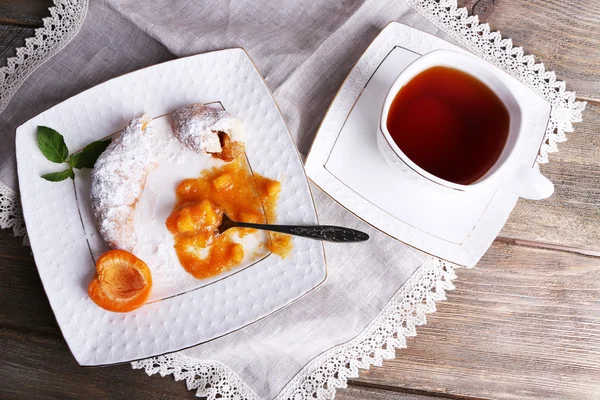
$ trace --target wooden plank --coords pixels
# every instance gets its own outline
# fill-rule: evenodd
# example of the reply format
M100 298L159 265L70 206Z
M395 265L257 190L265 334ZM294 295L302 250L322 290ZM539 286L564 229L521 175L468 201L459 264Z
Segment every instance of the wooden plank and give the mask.
M341 389L336 392L335 400L415 400L432 400L439 397L433 397L430 395L425 395L410 393L405 393L369 387L350 384L347 389Z
M22 246L22 238L15 238L10 229L0 230L0 328L17 328L23 331L41 333L62 338L41 282L31 253L31 248Z
M437 312L428 316L427 325L417 329L418 336L408 340L408 349L398 350L396 359L385 362L383 368L374 368L361 374L360 383L431 392L446 396L470 396L476 398L519 399L591 399L600 393L600 258L585 256L571 253L495 243L476 269L459 271L455 291L449 292L448 301L438 303Z
M176 382L170 377L164 378L157 375L149 377L142 371L132 370L129 364L103 367L79 367L62 339L52 337L34 336L7 329L0 329L0 345L4 349L0 354L0 364L4 367L0 368L0 395L1 399L34 398L60 399L69 398L79 399L86 398L127 399L171 398L194 399L194 391L187 391L184 382ZM433 397L416 394L396 392L366 387L350 385L348 389L340 389L336 395L336 400L427 400Z
M21 47L25 45L25 39L34 35L35 33L33 28L9 26L0 25L0 67L5 66L7 58L16 56L16 48Z
M171 378L164 378L157 374L149 378L142 370L133 370L129 364L106 367L80 367L70 353L63 338L30 335L9 329L0 329L0 366L0 383L0 398L7 399L41 398L46 399L161 399L195 399L195 392L187 390L185 383L175 381Z
M577 91L577 96L600 100L600 79L598 79L598 65L600 65L600 3L596 0L467 0L458 0L459 5L465 6L472 12L479 15L481 21L489 23L492 29L499 30L504 37L512 38L514 44L523 47L526 52L535 55L539 61L544 62L547 69L556 71L558 78L567 81L567 89Z
M568 135L568 141L559 145L559 152L550 154L550 162L541 166L541 171L555 183L555 194L550 198L540 201L519 200L500 236L508 238L539 242L597 251L600 249L600 104L588 104L584 114L583 122L576 125L576 130Z
M5 329L0 331L0 345L7 350L0 353L0 362L3 367L0 371L0 397L4 399L28 398L42 396L49 399L80 398L132 399L167 398L194 399L194 391L187 391L184 382L176 382L169 377L163 378L158 375L149 377L142 371L132 370L128 364L105 367L79 367L69 353L65 343L60 339L28 335ZM433 397L416 394L401 393L373 388L350 385L348 389L340 389L336 395L336 400L427 400Z
M54 5L52 0L3 0L0 4L0 24L5 25L15 25L35 27L42 26L42 18L50 16L48 8Z

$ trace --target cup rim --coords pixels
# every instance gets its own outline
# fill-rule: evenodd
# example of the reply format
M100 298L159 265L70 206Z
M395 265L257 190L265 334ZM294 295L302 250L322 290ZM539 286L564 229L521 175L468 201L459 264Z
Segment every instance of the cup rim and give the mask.
M509 127L508 136L501 153L496 161L486 172L483 176L474 182L466 185L456 183L440 178L418 166L400 149L391 136L387 128L387 118L392 101L403 86L420 73L437 65L428 65L430 59L444 56L461 58L473 64L490 72L491 65L485 61L473 55L444 49L437 49L418 58L411 63L399 74L391 85L386 95L379 120L379 129L385 140L397 157L411 169L423 177L437 184L461 191L471 190L485 185L496 178L507 166L516 146L516 142L520 135L522 123L520 119L521 109L512 92L501 79L495 78L498 84L508 89L505 94L518 109L513 111L502 98L503 97L478 75L466 70L459 65L455 65L444 63L436 64L456 69L472 76L483 83L499 97L509 113L509 118L513 118L514 114L518 114L518 125L516 129ZM510 136L514 136L512 146L509 145Z

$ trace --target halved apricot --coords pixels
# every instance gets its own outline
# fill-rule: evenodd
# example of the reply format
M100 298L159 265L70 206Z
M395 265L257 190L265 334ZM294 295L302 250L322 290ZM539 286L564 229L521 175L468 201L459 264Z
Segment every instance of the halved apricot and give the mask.
M128 312L140 307L145 304L149 296L152 285L151 273L147 265L140 259L134 255L124 250L110 250L99 258L96 263L97 273L88 287L88 293L91 299L99 306L109 311L118 312Z

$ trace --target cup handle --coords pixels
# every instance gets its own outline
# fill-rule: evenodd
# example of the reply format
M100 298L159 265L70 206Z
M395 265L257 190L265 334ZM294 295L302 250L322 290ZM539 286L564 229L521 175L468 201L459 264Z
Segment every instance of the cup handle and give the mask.
M516 168L511 184L515 192L522 198L534 200L540 200L550 197L554 191L554 185L549 179L542 175L537 164L533 167L523 164Z

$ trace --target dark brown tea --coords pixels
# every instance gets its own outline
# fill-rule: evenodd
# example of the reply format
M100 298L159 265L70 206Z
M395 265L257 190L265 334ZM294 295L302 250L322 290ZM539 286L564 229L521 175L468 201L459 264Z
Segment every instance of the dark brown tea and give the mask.
M444 67L433 67L422 72L409 81L397 94L392 103L387 119L387 128L398 147L416 164L426 171L440 178L454 183L468 185L478 180L493 166L500 156L508 137L510 118L507 108L495 93L483 83L471 75L455 69Z

